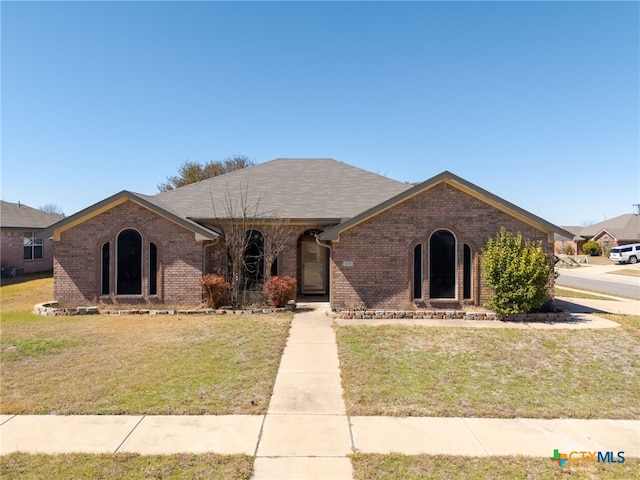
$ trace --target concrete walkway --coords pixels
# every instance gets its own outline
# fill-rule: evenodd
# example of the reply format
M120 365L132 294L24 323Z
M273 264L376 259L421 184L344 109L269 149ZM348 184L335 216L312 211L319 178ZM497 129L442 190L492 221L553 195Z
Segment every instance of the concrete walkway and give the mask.
M276 479L290 479L331 478L336 480L352 478L351 461L346 457L353 452L350 427L344 403L336 341L332 318L324 314L325 308L317 308L312 304L299 304L300 313L295 315L276 379L272 397L257 448L254 475L255 480Z
M20 451L32 453L59 453L82 452L99 453L132 452L144 454L165 454L182 452L256 455L254 479L351 479L353 474L348 455L354 452L372 453L439 454L476 456L507 455L552 456L554 448L567 453L573 451L625 451L625 457L640 457L640 420L521 419L386 417L348 417L345 410L333 320L325 314L326 304L302 304L294 318L275 384L267 415L191 416L76 416L0 415L0 455ZM586 321L580 328L589 328Z

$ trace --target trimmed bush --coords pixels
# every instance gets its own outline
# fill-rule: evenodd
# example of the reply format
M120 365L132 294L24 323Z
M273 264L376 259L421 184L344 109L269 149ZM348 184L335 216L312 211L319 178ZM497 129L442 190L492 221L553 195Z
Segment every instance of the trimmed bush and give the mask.
M231 287L229 283L225 281L223 277L211 274L203 275L201 282L203 293L203 300L207 307L212 308L219 308L227 303L228 298Z
M275 307L281 307L286 305L290 301L295 299L297 288L297 284L294 278L287 276L273 276L263 284L263 290L267 296L270 304Z
M527 313L539 308L545 301L547 297L547 286L551 277L552 268L540 242L523 241L521 234L514 235L503 227L495 238L490 238L482 251L482 269L487 285L493 290L493 294L486 306L499 314L514 314Z
M598 242L591 240L589 240L583 244L583 250L587 255L592 256L600 256L602 252L600 244Z

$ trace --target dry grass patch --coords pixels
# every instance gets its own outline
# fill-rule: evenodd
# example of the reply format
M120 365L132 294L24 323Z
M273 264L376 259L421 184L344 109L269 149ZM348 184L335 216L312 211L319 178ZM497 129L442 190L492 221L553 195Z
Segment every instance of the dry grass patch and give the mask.
M619 275L636 277L640 277L640 269L636 269L626 268L628 269L623 269L609 272L607 273L614 275Z
M82 479L104 480L125 479L129 480L172 479L195 480L193 479L246 480L251 478L253 470L253 458L245 455L216 455L212 454L194 455L187 454L156 456L143 456L135 454L96 455L92 454L32 455L21 453L15 453L0 457L0 477L5 480L19 480L40 479L55 480Z
M621 464L598 463L581 465L576 464L559 467L549 459L545 458L517 456L513 457L474 457L414 455L410 456L397 454L385 455L363 454L358 453L351 456L354 472L354 480L420 480L424 479L443 480L483 480L520 479L541 480L570 478L580 480L590 480L601 479L605 480L634 479L640 478L640 459L627 459Z
M587 292L568 289L556 286L554 292L556 297L578 298L600 300L615 300L613 298Z
M640 340L625 329L541 331L537 330L411 327L387 326L375 327L339 327L337 334L346 404L349 415L443 416L515 418L640 418L640 407L634 399L640 398Z
M28 312L51 285L50 278L2 287L2 337L0 341L0 359L2 370L0 381L0 413L11 414L261 414L266 412L292 315L222 316L105 316L41 317Z

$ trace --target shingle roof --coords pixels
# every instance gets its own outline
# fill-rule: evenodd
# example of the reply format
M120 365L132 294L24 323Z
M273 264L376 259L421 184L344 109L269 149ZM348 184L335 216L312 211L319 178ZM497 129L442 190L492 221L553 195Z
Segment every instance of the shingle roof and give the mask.
M4 201L0 201L0 227L5 228L39 229L47 227L60 220L63 217L55 214L46 213L42 211L25 205L20 203L13 203Z
M640 240L640 215L630 214L626 214L585 227L578 235L587 238L592 238L598 236L601 232L606 231L619 241L624 240L622 241Z
M309 219L339 219L352 217L410 188L407 184L331 159L277 159L159 194L149 199L158 205L184 217L202 220L228 217L230 208L225 208L228 197L237 202L246 196L252 214L257 209L256 216L262 218ZM233 210L238 210L237 203Z

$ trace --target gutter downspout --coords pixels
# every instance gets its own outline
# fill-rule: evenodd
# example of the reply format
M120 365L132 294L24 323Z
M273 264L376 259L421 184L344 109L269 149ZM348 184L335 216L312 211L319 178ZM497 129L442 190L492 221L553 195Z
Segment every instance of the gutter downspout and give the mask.
M333 254L332 246L328 244L322 243L321 242L316 233L314 236L317 245L318 245L329 250L329 258L331 261ZM329 264L329 302L331 306L331 300L332 292L331 294L332 275L332 271L331 264Z

